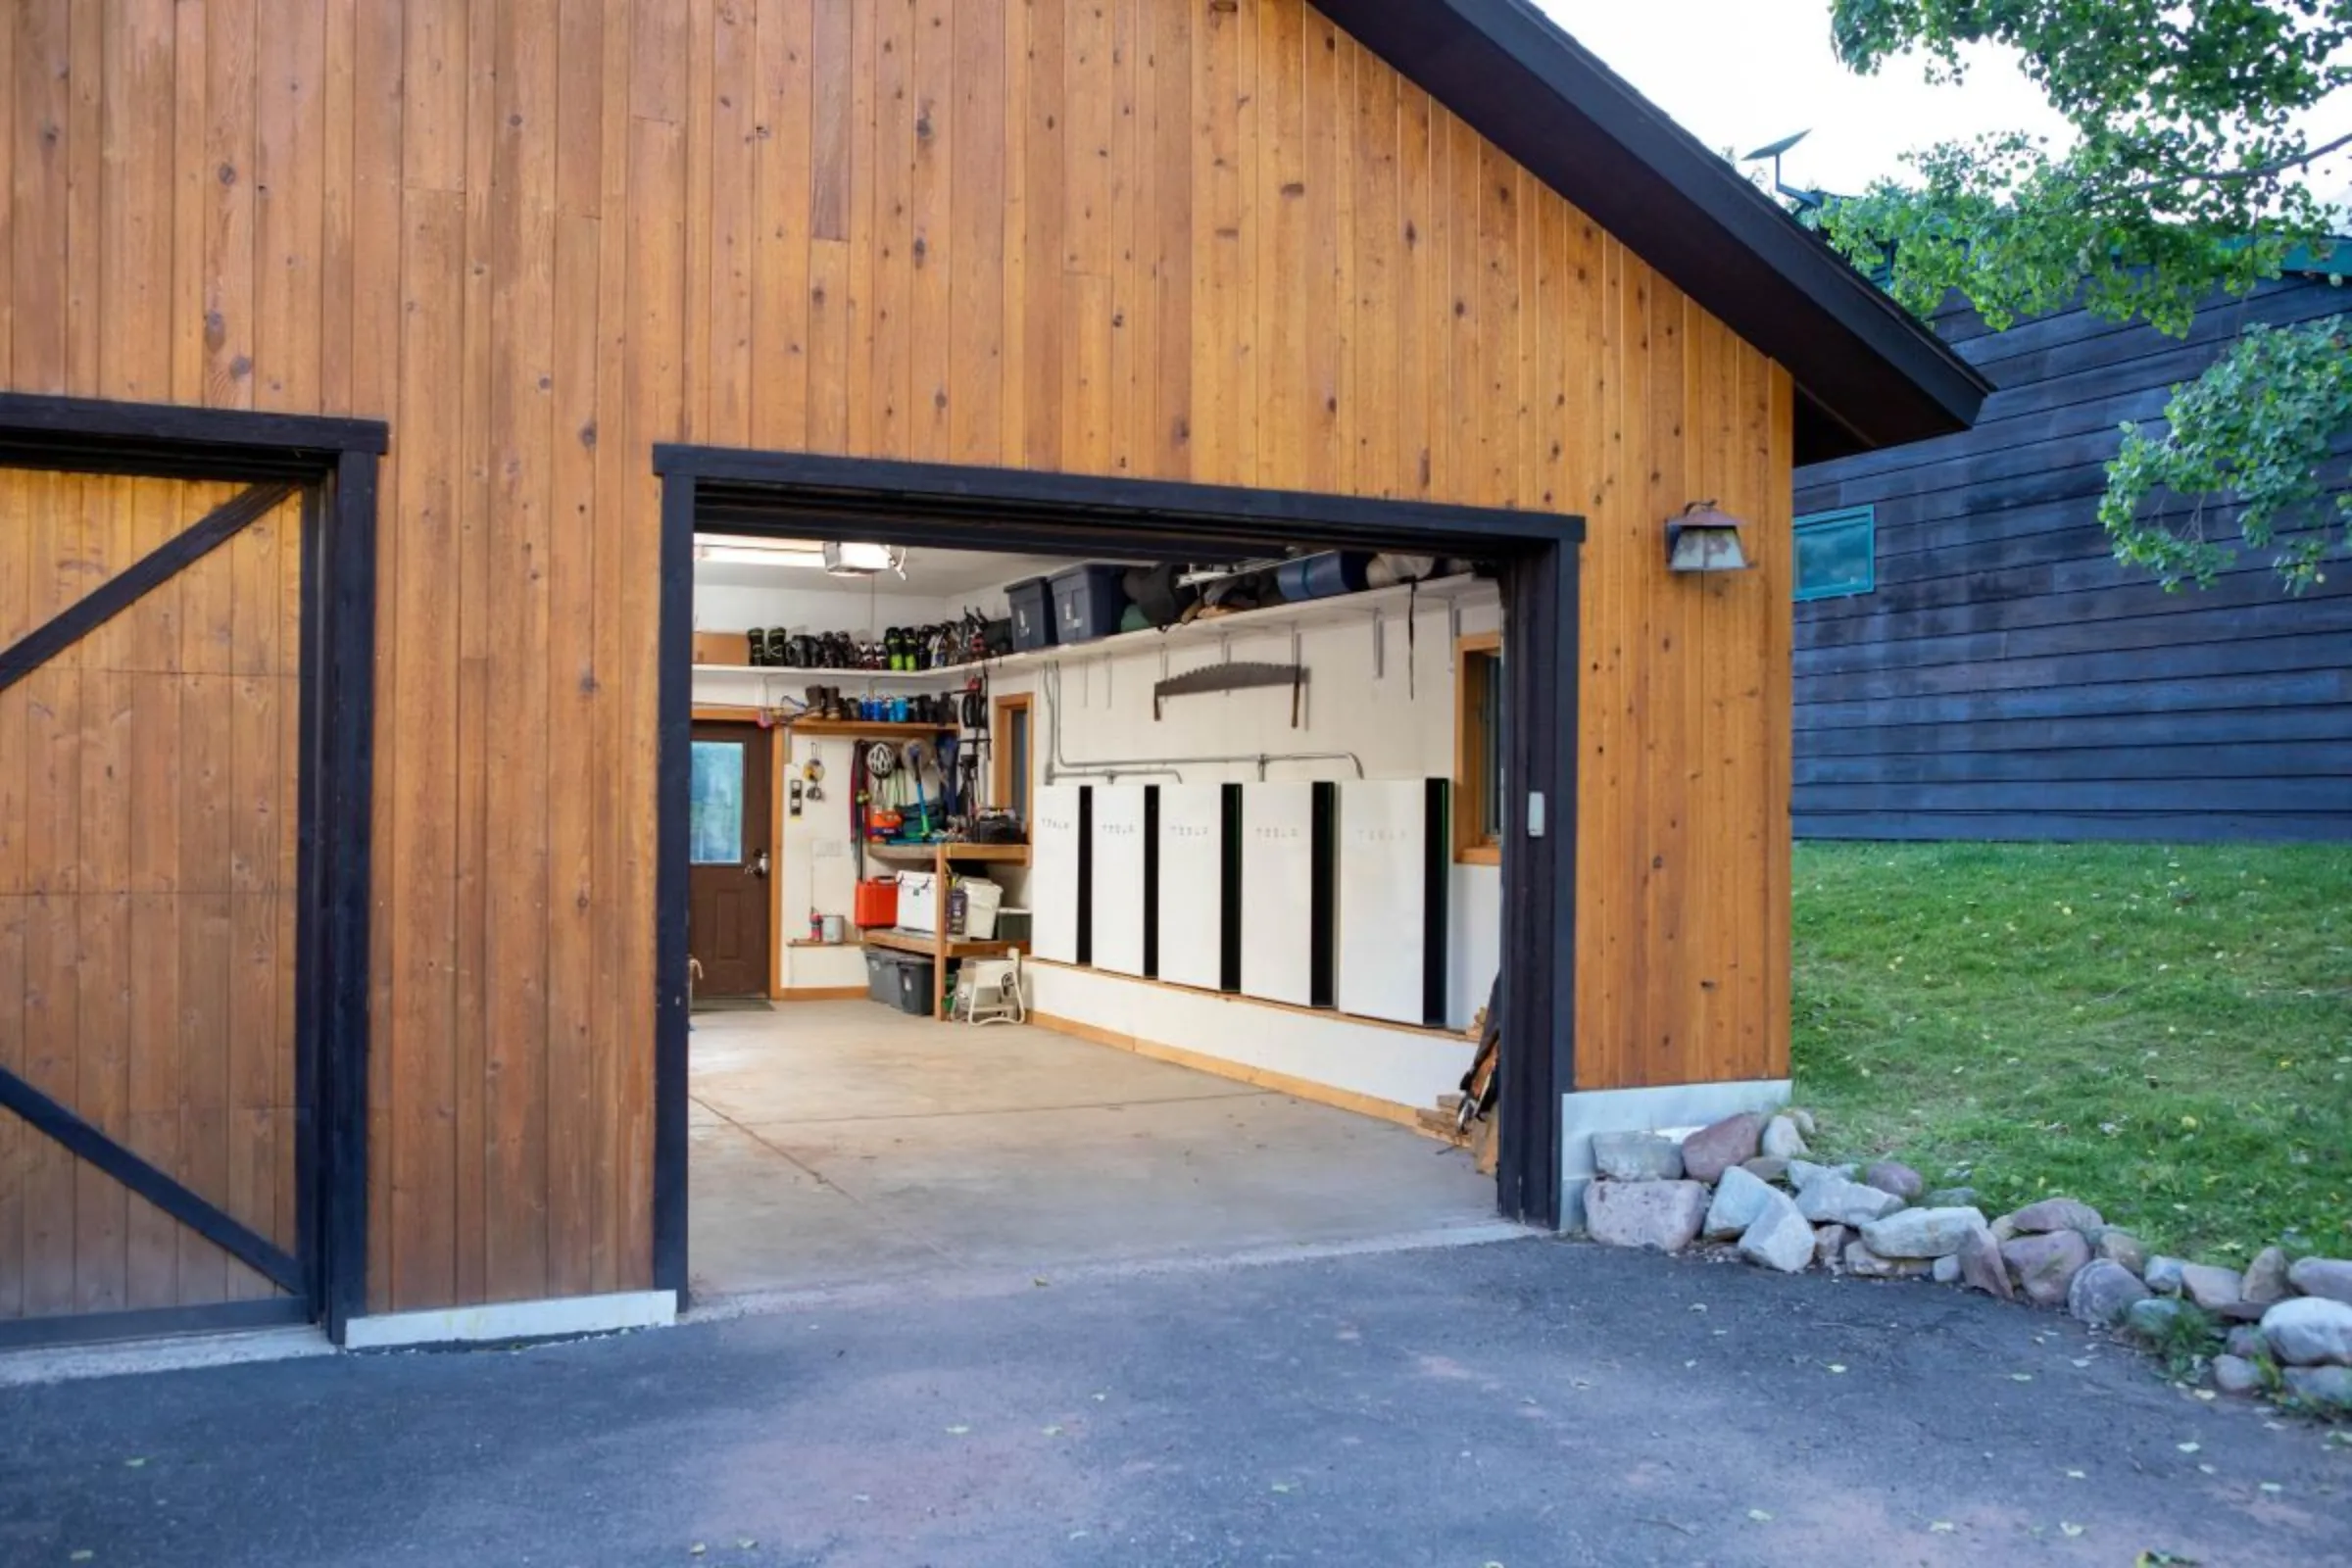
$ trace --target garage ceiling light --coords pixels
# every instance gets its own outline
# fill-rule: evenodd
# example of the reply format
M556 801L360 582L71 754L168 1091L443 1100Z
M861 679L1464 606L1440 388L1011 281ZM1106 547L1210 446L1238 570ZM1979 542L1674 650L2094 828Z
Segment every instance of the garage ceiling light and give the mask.
M837 576L863 577L896 570L903 575L906 553L898 547L858 542L834 542L700 534L695 537L694 558L698 564L742 565L821 570Z

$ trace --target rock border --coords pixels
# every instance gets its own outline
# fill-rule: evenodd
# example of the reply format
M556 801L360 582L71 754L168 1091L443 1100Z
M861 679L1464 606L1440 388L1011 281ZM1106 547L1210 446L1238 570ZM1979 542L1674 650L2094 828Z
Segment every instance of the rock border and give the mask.
M1607 1154L1585 1194L1588 1236L1600 1244L1679 1252L1695 1245L1727 1245L1754 1265L1792 1275L1816 1268L1863 1279L1927 1279L2054 1310L2158 1349L2225 1394L2282 1398L2324 1415L2352 1418L2352 1260L2289 1256L2281 1247L2267 1248L2243 1272L2156 1254L2081 1200L2055 1196L1988 1220L1968 1188L1930 1191L1919 1173L1891 1159L1829 1166L1810 1159L1816 1120L1802 1109L1773 1115L1743 1111L1684 1135L1655 1132L1602 1134Z

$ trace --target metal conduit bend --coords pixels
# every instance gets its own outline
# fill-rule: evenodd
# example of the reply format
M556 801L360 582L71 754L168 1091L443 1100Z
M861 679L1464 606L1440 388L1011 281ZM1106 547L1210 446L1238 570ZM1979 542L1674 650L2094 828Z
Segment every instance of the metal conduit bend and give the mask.
M1265 781L1267 766L1277 763L1319 761L1345 761L1352 766L1359 781L1368 775L1359 755L1347 751L1300 752L1109 760L1070 762L1062 757L1060 665L1056 660L1044 665L1044 684L1049 707L1048 719L1049 750L1044 781L1050 784L1062 777L1114 779L1121 776L1145 774L1169 777L1183 783L1182 766L1250 764L1256 767L1260 783Z

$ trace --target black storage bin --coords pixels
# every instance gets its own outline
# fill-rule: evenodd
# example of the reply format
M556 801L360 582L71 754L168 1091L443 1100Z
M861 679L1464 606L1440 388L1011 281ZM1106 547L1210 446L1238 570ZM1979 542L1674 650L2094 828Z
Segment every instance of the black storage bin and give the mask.
M1060 644L1080 643L1105 637L1117 632L1128 602L1124 586L1125 567L1088 563L1054 573L1050 579L1054 609L1054 640Z
M868 949L865 956L868 972L868 998L914 1016L931 1016L933 1008L934 961L928 956L886 950Z
M1031 651L1055 645L1055 612L1051 586L1046 578L1029 578L1010 584L1005 590L1009 605L1010 637L1011 649L1017 652Z

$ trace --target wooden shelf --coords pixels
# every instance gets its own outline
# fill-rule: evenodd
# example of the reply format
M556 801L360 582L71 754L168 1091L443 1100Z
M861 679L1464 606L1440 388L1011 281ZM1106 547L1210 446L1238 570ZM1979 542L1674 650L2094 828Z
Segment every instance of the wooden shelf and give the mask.
M795 719L787 721L786 726L795 733L811 737L832 737L881 739L926 739L942 734L956 732L958 725L949 725L852 720L848 721Z
M1011 951L1014 944L1008 942L962 939L942 939L929 934L878 928L864 931L861 938L864 945L937 958L980 957L1001 956Z
M918 671L805 667L697 662L693 667L695 672L727 675L749 675L805 681L811 684L837 684L845 687L858 682L916 684L962 681L979 665L962 664Z
M868 855L887 859L936 862L943 858L950 862L1029 864L1030 849L1028 845L988 845L955 842L913 844L868 841L864 847Z

